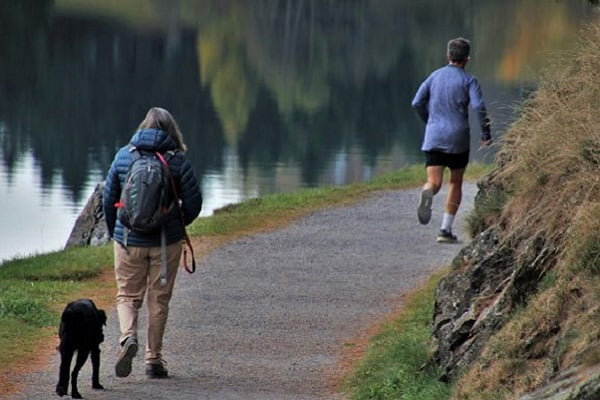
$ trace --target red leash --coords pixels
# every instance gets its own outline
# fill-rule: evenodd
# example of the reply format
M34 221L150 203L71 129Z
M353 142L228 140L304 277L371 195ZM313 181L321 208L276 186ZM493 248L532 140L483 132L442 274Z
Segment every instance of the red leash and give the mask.
M155 152L155 153L165 168L171 184L171 187L175 196L176 200L177 207L178 207L181 220L184 231L184 236L185 242L190 251L191 255L192 263L190 268L187 262L187 250L184 244L183 253L183 263L182 267L190 274L194 273L196 269L196 263L195 259L194 252L191 242L186 230L184 216L177 190L167 162L160 152Z

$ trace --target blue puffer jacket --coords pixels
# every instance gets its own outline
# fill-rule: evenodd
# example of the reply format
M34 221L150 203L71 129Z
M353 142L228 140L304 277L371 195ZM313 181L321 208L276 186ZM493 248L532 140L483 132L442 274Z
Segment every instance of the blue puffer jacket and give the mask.
M124 244L124 229L126 229L117 218L117 209L114 204L119 202L121 192L129 166L133 162L133 157L130 151L130 146L134 146L140 150L165 152L177 149L176 144L165 131L154 129L144 129L136 132L130 141L130 145L122 147L117 153L107 175L103 195L103 209L109 234L117 242ZM190 163L186 159L182 151L177 151L169 160L170 172L174 180L182 206L185 226L189 224L199 215L202 204L202 198L198 183ZM177 207L173 207L166 224L167 244L171 244L183 239L185 230L181 220L181 216ZM160 246L160 231L152 234L129 231L127 235L127 246L149 247Z

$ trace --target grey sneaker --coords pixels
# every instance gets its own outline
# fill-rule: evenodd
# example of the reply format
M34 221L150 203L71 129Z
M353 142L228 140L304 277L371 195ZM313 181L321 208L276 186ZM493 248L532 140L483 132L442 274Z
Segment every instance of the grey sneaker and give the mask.
M138 344L137 339L132 337L128 337L123 344L121 352L115 366L115 373L117 377L125 377L129 376L132 370L132 361L136 355L138 350Z
M419 222L424 225L428 224L431 218L431 212L433 195L433 191L429 189L424 189L421 193L419 206L418 207L417 214Z
M151 379L159 379L168 378L168 371L166 367L166 363L163 359L157 364L146 364L146 376Z
M442 229L439 234L437 238L437 242L440 243L456 243L458 238L454 235L453 235L451 231L444 230Z

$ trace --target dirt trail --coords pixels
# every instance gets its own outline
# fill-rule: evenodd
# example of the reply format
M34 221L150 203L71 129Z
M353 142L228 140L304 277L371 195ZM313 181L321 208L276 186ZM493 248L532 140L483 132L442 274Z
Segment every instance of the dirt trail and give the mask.
M106 390L92 391L90 382L91 366L89 360L81 371L79 390L86 399L138 399L283 400L344 399L343 394L333 393L330 377L339 375L340 355L344 346L401 304L403 297L439 267L447 265L462 245L439 245L435 241L441 218L445 191L435 197L432 222L427 226L419 225L416 218L417 189L380 193L354 206L328 209L303 218L286 228L241 239L222 246L207 257L193 276L183 272L178 278L167 329L164 351L171 377L166 380L148 381L144 375L143 351L134 361L134 370L130 377L121 380L115 377L113 368L117 353L118 322L114 310L110 313L102 355L101 380ZM22 377L23 392L1 398L36 400L52 398L57 378L59 359L56 353L46 367ZM457 219L459 238L466 238L460 226L471 207L476 189L473 183L465 186L462 208ZM140 343L145 343L144 316L140 338Z

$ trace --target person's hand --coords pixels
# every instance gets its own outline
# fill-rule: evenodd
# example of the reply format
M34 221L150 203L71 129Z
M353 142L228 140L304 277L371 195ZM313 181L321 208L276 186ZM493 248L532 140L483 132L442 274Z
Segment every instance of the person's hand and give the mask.
M492 143L492 137L490 132L489 131L487 132L482 132L480 143L480 149L486 148L490 146Z
M481 140L480 143L480 148L488 148L492 143L493 142L492 139L487 139L489 140Z

